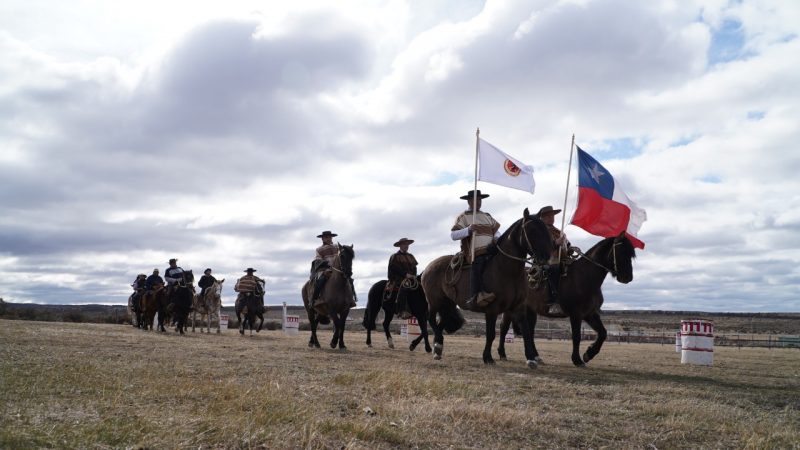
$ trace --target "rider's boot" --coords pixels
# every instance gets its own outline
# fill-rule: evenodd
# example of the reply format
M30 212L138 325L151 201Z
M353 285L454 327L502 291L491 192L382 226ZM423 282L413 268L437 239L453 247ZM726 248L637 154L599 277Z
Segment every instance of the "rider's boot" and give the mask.
M548 299L547 304L548 310L548 314L555 315L560 315L564 314L562 309L558 301L558 289L560 274L559 265L551 265L547 267L548 281Z
M408 319L412 316L407 309L407 294L401 290L398 292L396 304L396 312L399 317L404 320Z
M465 303L465 308L469 310L476 311L480 306L484 306L489 303L494 299L494 294L483 292L482 287L482 280L483 268L486 260L483 254L475 258L472 265L470 275L470 286L471 296Z
M314 282L314 286L313 293L311 301L311 307L313 308L322 291L325 284L326 278L321 274L317 276Z

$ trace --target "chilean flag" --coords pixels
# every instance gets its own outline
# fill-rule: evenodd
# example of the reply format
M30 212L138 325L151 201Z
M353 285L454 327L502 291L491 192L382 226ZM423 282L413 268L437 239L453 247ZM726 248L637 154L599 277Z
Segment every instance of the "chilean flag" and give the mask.
M616 183L611 173L587 153L578 147L579 169L579 191L577 208L570 222L592 234L604 237L616 236L625 231L627 236L635 247L643 249L645 244L635 236L643 223L647 219L645 210L641 209L631 200L627 196Z

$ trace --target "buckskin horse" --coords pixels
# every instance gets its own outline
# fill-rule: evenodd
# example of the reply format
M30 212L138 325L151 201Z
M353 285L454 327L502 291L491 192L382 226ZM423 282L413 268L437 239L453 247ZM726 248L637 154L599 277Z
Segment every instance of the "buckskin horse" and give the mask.
M376 329L376 320L379 312L382 308L384 313L383 327L389 348L395 348L390 331L390 324L396 312L396 301L384 301L384 293L388 280L381 280L373 285L369 291L367 305L362 323L367 331L367 337L366 344L372 348L371 331ZM428 304L420 282L420 276L418 276L407 286L405 280L399 288L398 295L406 295L407 304L412 314L416 318L420 328L420 336L413 340L409 346L409 351L414 351L418 344L424 339L426 353L430 353L432 349L429 342L427 326L428 318Z
M527 207L523 213L523 217L510 226L498 240L495 246L497 253L486 262L483 277L485 291L495 293L495 298L491 303L478 307L485 316L486 340L482 358L485 364L494 364L491 352L491 346L496 334L495 328L498 315L518 308L525 300L527 285L525 266L528 254L536 261L545 261L549 256L553 247L552 238L544 223L538 218L529 214ZM453 255L446 255L433 260L425 270L422 277L422 283L429 305L429 322L434 332L434 359L441 359L443 351L443 331L450 333L457 331L464 323L463 316L456 306L463 307L470 293L469 280L469 268L454 269L451 265ZM536 368L531 334L525 333L524 341L528 368ZM523 319L520 325L526 333L529 326L528 319Z
M197 315L200 315L201 321L205 316L207 333L210 333L212 318L216 316L217 322L217 333L220 334L219 312L221 305L221 296L222 286L225 280L223 279L215 282L206 289L203 296L199 293L193 297L192 324L192 332L195 332L195 324ZM200 329L203 333L203 328L201 325Z
M312 308L310 302L313 291L313 284L310 280L305 283L301 291L302 298L306 309L311 327L311 337L308 344L309 347L321 347L316 334L318 324L326 324L332 321L334 326L332 339L330 343L330 348L346 349L343 337L346 321L354 294L350 279L352 275L352 262L354 258L353 244L349 246L337 244L338 252L333 263L330 268L331 272L322 292Z
M635 257L635 248L623 232L619 236L606 238L596 244L568 267L565 277L560 278L559 289L559 302L565 314L556 316L548 314L546 281L540 283L537 289L528 288L525 306L532 325L528 331L533 342L537 314L547 317L569 318L570 322L573 348L571 358L575 366L582 367L598 354L607 336L607 332L600 317L600 310L604 300L601 288L608 272L622 284L627 284L633 280L632 261ZM579 350L581 338L581 324L584 320L597 334L596 340L591 344L581 358ZM498 349L501 358L505 360L504 337L512 320L516 318L509 315L503 319ZM537 362L542 362L534 343L533 350Z

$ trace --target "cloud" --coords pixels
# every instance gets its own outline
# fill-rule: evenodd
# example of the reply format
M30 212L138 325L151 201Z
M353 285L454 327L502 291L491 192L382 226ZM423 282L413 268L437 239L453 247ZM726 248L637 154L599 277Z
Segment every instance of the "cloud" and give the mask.
M249 265L267 278L269 301L297 303L320 230L331 229L355 249L356 286L363 300L370 285L384 276L392 242L404 236L417 240L411 248L422 265L457 248L447 233L463 203L457 198L472 187L474 132L536 169L536 196L489 185L480 187L493 195L484 205L506 227L521 216L522 208L563 203L570 136L612 172L627 194L649 213L640 235L647 245L635 262L635 281L626 286L605 282L606 307L710 310L797 311L798 215L798 130L798 10L784 3L700 1L689 3L589 1L407 3L282 5L267 13L256 4L234 2L224 8L165 6L156 14L122 3L118 12L52 10L35 14L23 3L2 6L22 22L0 21L0 177L0 296L12 301L124 303L132 277L177 257L186 269L212 267L218 276L234 279ZM586 249L600 239L567 224L570 241ZM62 25L58 16L82 16L83 30ZM575 207L573 186L566 214Z

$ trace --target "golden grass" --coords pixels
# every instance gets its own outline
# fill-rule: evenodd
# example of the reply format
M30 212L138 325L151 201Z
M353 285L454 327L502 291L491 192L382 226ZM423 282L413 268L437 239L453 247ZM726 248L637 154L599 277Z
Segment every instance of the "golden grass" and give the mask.
M129 326L117 325L0 321L0 448L576 448L797 448L800 436L800 350L716 348L714 367L682 366L673 345L609 343L586 369L573 368L569 358L570 342L542 341L537 344L547 364L534 371L523 366L521 341L507 345L510 360L488 367L481 363L482 338L446 336L444 359L436 362L420 347L413 354L401 346L389 351L382 336L377 336L375 349L364 346L364 333L345 333L349 351L307 348L308 332L292 338L274 330L249 339L230 329L219 335L141 332ZM331 331L321 331L320 340L326 345Z

